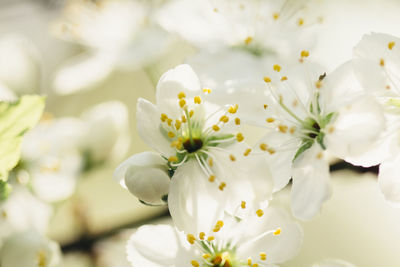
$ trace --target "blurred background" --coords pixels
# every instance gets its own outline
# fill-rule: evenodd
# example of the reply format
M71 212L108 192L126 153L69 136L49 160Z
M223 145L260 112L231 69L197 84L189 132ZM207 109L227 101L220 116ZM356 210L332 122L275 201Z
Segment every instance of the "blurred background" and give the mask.
M151 17L169 1L146 0L128 1L127 6L123 8L106 4L107 1L25 0L0 0L0 91L7 100L26 94L47 95L45 115L39 125L26 137L21 161L14 173L15 184L28 185L36 197L48 207L41 219L49 218L43 223L33 215L28 220L37 220L47 237L59 243L63 253L63 267L116 267L130 266L125 257L125 243L134 228L146 223L169 222L167 208L145 206L113 180L113 172L118 165L132 154L149 150L136 133L135 113L136 101L140 96L154 102L156 82L164 71L184 62L199 50L178 35L165 31ZM284 266L302 267L325 258L341 258L361 267L400 267L400 211L387 205L378 190L375 174L344 170L333 173L333 197L324 207L320 215L313 221L304 223L305 239L303 248L298 256ZM323 0L316 4L323 20L316 33L317 38L311 51L311 58L331 70L351 57L353 48L365 33L382 32L400 36L400 2L395 0ZM280 193L278 200L287 203L289 189ZM97 9L107 14L98 19ZM33 201L22 199L22 206Z

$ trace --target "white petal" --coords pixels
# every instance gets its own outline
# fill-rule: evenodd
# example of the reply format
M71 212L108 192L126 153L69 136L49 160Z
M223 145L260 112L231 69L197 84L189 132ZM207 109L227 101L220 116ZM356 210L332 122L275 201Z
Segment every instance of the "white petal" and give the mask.
M137 120L137 130L140 136L146 144L162 154L168 157L170 155L175 155L175 152L170 143L168 137L163 135L161 129L161 122L160 118L161 114L155 105L144 99L139 98L137 104L136 116Z
M42 262L43 266L50 267L55 267L60 265L61 252L59 246L59 245L35 232L24 232L12 236L5 242L0 252L0 260L1 266L14 267L38 267L38 262Z
M356 266L348 262L342 260L336 259L327 259L313 265L311 266L314 267L354 267Z
M66 94L70 94L85 90L91 89L107 78L113 69L113 59L103 53L92 55L88 55L84 54L73 59L58 70L54 79L54 90L58 93L63 95Z
M146 225L139 228L131 237L127 244L127 249L128 259L132 264L134 266L154 267L169 266L186 266L182 263L186 262L189 263L189 259L190 255L187 251L187 244L189 243L184 241L184 236L175 230L172 226L166 225Z
M171 181L168 199L168 204L171 216L177 228L187 233L197 234L203 231L207 232L214 226L216 222L222 215L224 211L226 196L223 192L218 189L218 184L209 182L208 178L199 165L194 159L190 160L178 167Z
M373 98L365 97L351 104L340 110L336 119L326 127L328 129L325 137L324 142L328 150L341 158L356 156L368 151L378 139L381 133L385 128L385 120L382 108ZM362 135L361 133L355 129L362 129Z
M331 193L329 182L329 166L326 160L323 159L322 150L318 144L314 144L311 148L307 150L294 162L292 191L291 192L291 205L293 214L298 218L304 220L310 219L318 213L321 207L322 203L330 197Z
M399 175L400 171L400 154L397 154L394 158L385 160L387 161L382 162L380 166L378 180L380 188L385 197L385 199L396 206L400 206L400 179Z
M261 252L266 253L267 259L265 263L270 264L285 262L295 256L298 252L301 246L303 239L303 232L299 224L293 221L290 215L285 210L274 207L268 207L261 218L257 216L252 217L246 223L246 218L243 222L247 224L246 234L248 235L253 235L254 241L245 242L252 239L250 236L246 237L248 240L242 240L243 244L239 244L238 251L242 258L252 257L254 259L258 259ZM279 228L281 229L281 233L278 235L274 235L273 232ZM273 231L266 235L262 236L266 231Z

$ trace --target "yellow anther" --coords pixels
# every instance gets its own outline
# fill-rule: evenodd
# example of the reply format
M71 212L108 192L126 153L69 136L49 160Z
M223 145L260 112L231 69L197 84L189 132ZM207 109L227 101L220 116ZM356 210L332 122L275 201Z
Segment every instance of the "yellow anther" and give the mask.
M249 148L247 148L244 153L243 155L246 156L248 156L252 150Z
M214 12L218 12L218 9L216 8L213 9Z
M182 145L181 141L177 140L176 140L172 142L171 143L171 147L177 147L175 148L180 149Z
M195 96L194 99L194 103L197 104L201 104L201 97L199 96Z
M189 112L189 116L191 119L194 114L194 110L190 110Z
M294 126L292 126L289 131L292 135L296 130L296 127Z
M208 180L210 181L208 182L214 182L215 180L215 175L210 175Z
M259 146L261 150L266 151L267 151L268 146L266 145L268 144L263 143L262 142Z
M184 99L180 99L179 101L179 105L182 109L186 104L186 100Z
M219 226L215 226L213 230L214 233L215 231L215 233L220 231L221 227Z
M257 216L259 217L263 216L264 213L263 210L259 209L256 211Z
M208 88L203 88L203 92L207 94L210 94L212 90Z
M238 105L236 104L232 106L231 105L228 109L228 112L232 114L236 113L238 109Z
M191 263L193 267L199 267L200 266L198 262L196 260L192 260Z
M242 133L238 133L236 136L238 142L242 142L244 139L244 137Z
M298 26L302 26L304 23L304 19L303 18L299 18L297 22Z
M230 154L229 157L231 161L235 161L236 159L236 157L232 154Z
M178 94L178 98L181 99L185 98L186 96L184 92L181 92Z
M243 201L241 203L241 208L244 209L246 208L246 203L247 202Z
M274 13L273 15L273 19L276 20L279 18L280 14L278 13Z
M213 165L213 159L210 157L208 161L209 166L212 167Z
M379 62L380 66L384 66L385 64L385 63L384 59L380 59L380 64Z
M275 119L271 117L270 117L266 119L266 122L271 123L275 121Z
M43 267L47 266L47 257L45 251L42 250L38 252L37 257L37 263L38 267Z
M390 88L390 85L386 85L385 89L390 90L391 86Z
M222 264L223 259L221 255L216 255L214 259L213 259L211 263L214 265L212 266L220 266L221 262Z
M302 50L300 54L302 58L308 57L309 55L309 51L305 50L303 50L303 52Z
M282 76L281 79L281 81L285 81L288 80L287 76Z
M204 240L205 234L204 232L200 232L199 234L199 238L200 240Z
M267 106L269 105L265 104L263 106L265 110L269 107Z
M328 129L328 133L330 134L334 132L335 129L334 126L330 126Z
M323 152L319 152L316 157L318 159L322 159L323 155Z
M218 225L219 227L223 227L224 226L224 222L222 220L218 220L220 221L217 221L216 226Z
M296 98L294 101L293 99L292 106L295 107L298 105L298 101Z
M248 266L252 266L252 262L251 258L248 258L247 260L247 264Z
M209 254L204 254L201 256L205 259L207 259L211 257L211 255Z
M226 183L225 182L221 182L219 186L219 188L222 192L226 186Z
M220 121L226 123L229 121L229 117L225 115L223 115L222 117L221 115Z
M170 156L168 159L169 162L177 162L178 161L178 157L176 156Z
M274 232L274 233L272 234L276 236L281 234L281 228L277 228Z
M214 131L219 131L220 129L221 128L217 125L213 125L212 128Z
M161 116L161 118L160 118L162 122L165 122L168 118L168 116L166 114L162 113Z
M276 63L273 67L273 70L279 72L280 72L281 68L281 66L277 64Z
M245 44L248 45L253 41L253 38L249 36L250 37L247 37L244 41Z
M255 263L251 266L254 267L258 267L260 266L256 263Z
M179 130L181 126L182 122L180 120L176 120L175 122L175 126L176 130Z
M167 121L167 123L170 127L172 124L172 119L168 118Z
M207 241L211 242L212 241L215 239L214 236L209 236L207 239Z
M236 125L240 125L240 122L241 124L240 118L235 118L235 123Z
M269 83L271 82L271 78L266 76L263 78L264 82Z
M192 234L187 234L187 241L191 244L193 245L196 239L194 235Z
M262 252L260 254L260 259L264 261L265 261L267 257L266 253Z
M389 42L388 45L389 50L392 50L395 44L395 42Z
M183 115L182 115L181 119L182 123L186 123L187 121L186 117Z
M277 152L272 148L268 148L267 150L271 155Z
M320 89L322 87L322 83L320 80L316 82L315 85L317 89Z
M284 125L279 125L278 128L280 132L285 133L287 132L288 128L288 126Z
M169 133L168 131L168 137L170 138L174 138L175 137L175 133L174 133L170 131Z

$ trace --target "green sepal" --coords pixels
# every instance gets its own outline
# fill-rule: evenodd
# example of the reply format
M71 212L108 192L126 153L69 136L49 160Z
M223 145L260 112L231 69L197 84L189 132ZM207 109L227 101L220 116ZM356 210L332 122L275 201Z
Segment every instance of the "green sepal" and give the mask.
M7 199L12 190L11 184L10 186L7 182L3 181L0 180L0 201L3 201Z
M314 144L314 140L310 139L307 139L303 140L301 145L299 149L297 151L293 159L293 162L305 151L310 148Z

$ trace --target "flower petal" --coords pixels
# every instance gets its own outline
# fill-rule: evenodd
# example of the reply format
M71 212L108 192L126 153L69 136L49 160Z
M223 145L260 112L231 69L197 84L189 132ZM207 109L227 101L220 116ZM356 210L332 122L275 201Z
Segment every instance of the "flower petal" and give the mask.
M171 146L169 141L166 136L163 135L161 131L161 123L160 118L161 112L159 112L155 105L144 99L139 98L137 104L136 119L137 117L137 130L140 136L145 143L160 153L165 156L174 155L175 153L174 149Z
M336 259L326 259L322 261L311 266L314 267L354 267L356 266L352 264L342 260Z
M393 158L387 160L381 163L379 173L378 180L380 188L385 197L385 199L396 206L400 206L400 179L399 175L400 171L400 154L396 154L398 155Z
M323 152L319 145L315 144L307 150L294 162L293 175L293 181L291 195L291 205L293 214L298 218L304 220L310 219L318 213L321 207L322 203L330 197L331 193L329 182L329 165L323 158Z

